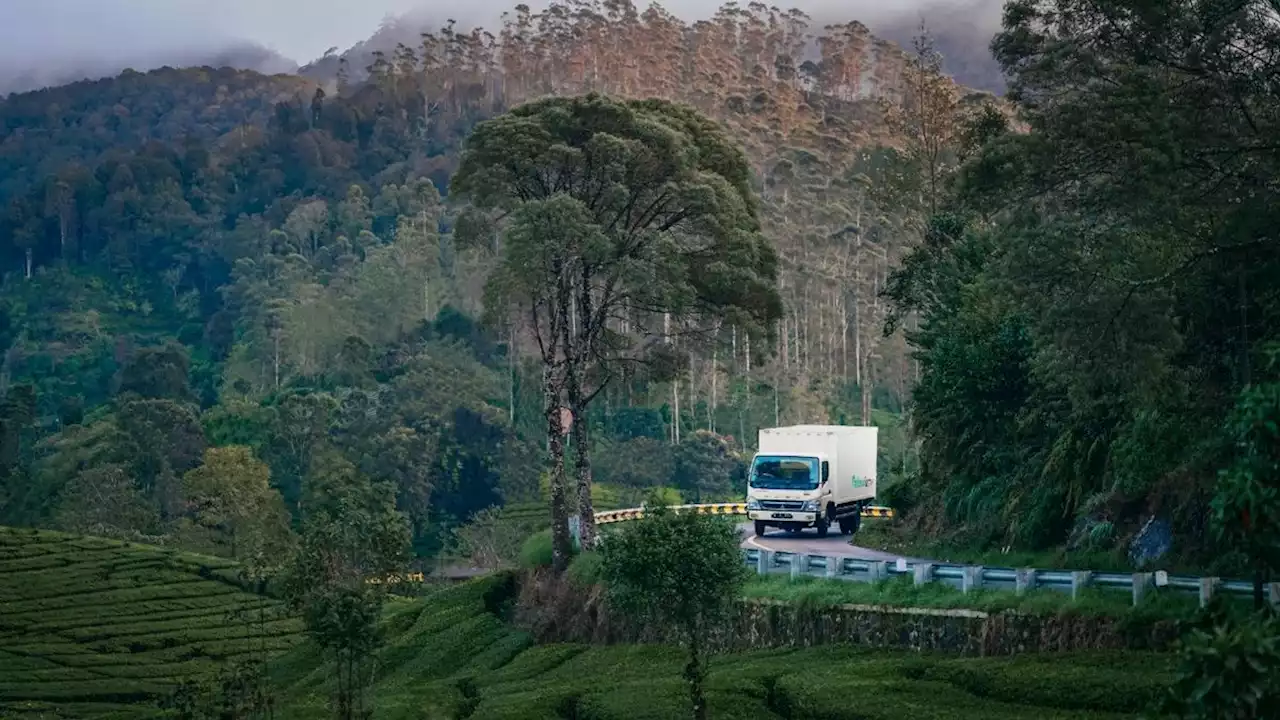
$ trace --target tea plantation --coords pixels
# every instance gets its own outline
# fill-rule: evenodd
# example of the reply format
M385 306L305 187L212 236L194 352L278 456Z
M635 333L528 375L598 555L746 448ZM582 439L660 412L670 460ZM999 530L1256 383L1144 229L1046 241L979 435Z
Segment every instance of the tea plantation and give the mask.
M45 532L0 529L0 718L149 718L162 716L157 705L181 680L211 676L220 663L260 652L276 656L270 667L276 718L297 719L325 717L334 673L295 621L278 615L279 605L240 590L233 567L224 562L159 549ZM680 676L685 659L678 649L655 646L538 645L502 619L513 590L510 577L496 576L390 603L384 622L385 645L377 657L370 699L377 720L491 720L663 720L687 717L687 695ZM832 646L739 654L716 659L709 684L711 716L718 719L913 720L1054 720L1135 717L1171 682L1171 656L1127 653L1007 658L958 658Z
M710 716L720 719L863 720L1047 720L1136 717L1172 682L1171 656L1138 653L1026 656L1018 658L959 658L832 647L748 653L717 658L710 679ZM678 649L655 646L534 645L529 637L498 619L505 593L502 578L487 578L435 593L424 600L396 602L387 616L388 645L378 658L373 698L374 717L389 720L470 718L476 720L667 720L688 717L687 693L680 676L686 658ZM307 642L282 657L273 667L274 680L282 686L278 717L297 719L323 717L331 674Z
M42 531L0 528L0 717L130 717L150 715L157 699L165 697L182 681L212 674L219 664L257 652L276 653L294 646L301 637L300 622L282 616L277 603L243 591L236 583L237 573L227 561L107 540Z

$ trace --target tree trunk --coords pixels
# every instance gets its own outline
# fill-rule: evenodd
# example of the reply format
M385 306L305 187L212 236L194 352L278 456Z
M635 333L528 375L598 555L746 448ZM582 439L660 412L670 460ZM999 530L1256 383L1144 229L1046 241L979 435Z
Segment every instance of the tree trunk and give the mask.
M860 386L861 394L861 424L868 427L871 423L872 396L871 389L871 384L868 373L865 382Z
M718 360L718 346L713 351L711 367L711 375L710 402L708 414L709 418L708 429L712 432L716 432L716 426L715 417L717 408ZM717 341L718 339L718 328L717 330Z
M507 350L508 356L508 375L509 423L514 429L516 416L516 362L515 339L515 328L513 324L510 330L509 339Z
M281 369L280 346L280 330L277 328L273 330L273 383L276 390L280 389L281 377L280 379Z
M575 468L577 483L578 514L580 519L580 542L583 550L594 549L597 535L591 491L593 480L590 457L589 426L587 419L586 403L577 371L570 369L567 385L569 404L573 414L572 431L575 448Z
M544 386L545 414L547 426L550 484L550 499L552 520L553 570L560 572L566 570L572 555L572 540L569 532L564 460L564 444L559 387L555 380L555 373L547 372Z
M673 443L678 445L680 442L680 413L679 390L679 375L673 381L672 385L673 409Z
M698 622L689 629L689 660L684 672L685 678L689 684L693 720L707 720L708 716L704 687L705 673Z

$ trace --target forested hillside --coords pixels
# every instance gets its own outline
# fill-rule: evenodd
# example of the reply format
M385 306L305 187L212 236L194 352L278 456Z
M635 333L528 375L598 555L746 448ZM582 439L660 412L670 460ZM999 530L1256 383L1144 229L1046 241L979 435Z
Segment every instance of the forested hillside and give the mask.
M1012 78L1011 93L1030 132L1007 133L995 122L981 128L985 147L961 172L951 197L933 218L925 241L907 259L889 287L899 307L922 312L917 342L923 372L913 398L926 473L914 488L919 518L983 544L1043 545L1069 540L1075 547L1106 549L1155 520L1146 544L1182 552L1207 549L1206 557L1228 567L1232 549L1248 554L1259 579L1276 566L1277 400L1280 253L1275 176L1280 158L1272 141L1280 122L1274 77L1280 69L1280 35L1274 3L1173 3L1149 13L1135 5L1020 0L1006 6L1007 26L993 47Z
M749 152L768 236L781 249L786 317L772 343L734 327L722 327L715 353L690 353L673 383L634 374L610 386L594 409L602 482L636 490L674 483L695 499L737 494L736 451L751 445L757 427L778 422L875 419L895 425L911 376L900 336L881 342L882 289L891 266L919 233L924 205L901 202L926 175L901 169L925 161L935 173L950 160L927 137L960 117L959 91L936 72L938 57L878 41L860 24L810 29L799 13L730 10L687 28L661 9L613 4L592 16L559 4L538 17L519 7L497 33L440 31L389 56L375 55L358 82L341 66L330 84L223 69L162 70L14 96L0 104L3 215L4 447L3 521L217 545L226 540L227 516L200 519L200 497L217 497L216 485L266 469L286 508L296 509L310 484L349 473L392 485L421 553L435 553L455 526L490 504L537 498L542 404L528 337L478 325L488 253L455 243L453 228L464 208L444 198L463 140L476 123L539 95L595 91L689 102L724 123ZM902 471L908 457L900 428L887 434L885 465Z
M1185 70L1175 54L1148 59L1125 34L1087 51L1115 60L1117 95L1047 102L1055 87L1077 81L1052 52L1087 53L1071 43L1008 31L998 46L1023 114L1011 133L1003 109L949 82L928 38L908 50L877 39L859 22L816 27L800 12L733 6L689 25L657 6L571 3L537 14L518 6L491 32L441 28L383 55L370 45L305 69L310 79L214 69L164 70L15 96L0 104L0 257L3 261L4 520L45 524L71 516L91 478L114 477L124 505L144 507L147 533L167 532L184 515L181 478L212 448L248 445L292 507L322 451L343 457L351 472L393 483L424 553L439 546L448 529L493 502L536 499L542 409L531 339L502 326L479 326L490 249L457 244L454 230L467 207L445 196L465 138L477 123L535 97L593 92L687 102L723 124L748 152L765 234L778 249L784 316L769 338L724 326L710 352L690 347L673 382L634 373L609 385L593 408L600 480L634 489L677 483L692 498L734 493L733 449L746 449L762 424L876 421L889 426L882 455L887 475L914 478L885 496L922 522L915 530L978 543L1115 547L1156 516L1191 548L1204 548L1217 470L1231 461L1232 435L1222 429L1246 382L1268 379L1272 318L1265 148L1256 143L1272 118L1257 68ZM1152 104L1185 100L1208 115L1181 115ZM904 437L901 417L910 400L919 446ZM1063 194L1062 177L1112 191ZM1096 180L1096 149L1107 148L1109 185ZM1173 117L1186 125L1159 132L1135 129Z

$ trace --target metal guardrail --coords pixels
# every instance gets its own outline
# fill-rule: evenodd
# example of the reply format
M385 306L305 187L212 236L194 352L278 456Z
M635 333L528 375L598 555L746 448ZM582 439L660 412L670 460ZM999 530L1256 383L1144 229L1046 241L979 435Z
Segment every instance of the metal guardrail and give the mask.
M1197 592L1202 608L1219 592L1236 596L1252 595L1252 582L1211 577L1175 576L1164 572L1114 573L991 567L942 563L895 561L870 561L842 555L823 556L748 548L743 550L744 562L756 569L757 574L789 574L794 579L805 577L823 577L835 580L875 582L895 577L911 577L916 586L938 581L958 588L966 593L981 590L1012 590L1021 595L1035 588L1047 588L1070 593L1074 599L1089 586L1129 591L1135 606L1158 588L1181 592ZM1280 606L1280 583L1270 583L1266 588L1269 601L1273 606Z
M670 506L670 509L678 513L691 511L697 514L724 515L747 515L747 504L743 503L691 504ZM599 511L593 514L597 525L606 524L638 519L644 516L644 507L605 511ZM862 510L862 517L893 517L894 513L891 508L879 506L868 506Z

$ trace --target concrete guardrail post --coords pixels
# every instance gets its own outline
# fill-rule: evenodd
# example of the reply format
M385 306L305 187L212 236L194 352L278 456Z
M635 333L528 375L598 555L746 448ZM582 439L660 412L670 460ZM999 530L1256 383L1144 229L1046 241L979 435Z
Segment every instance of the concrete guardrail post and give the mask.
M1141 604L1148 592L1154 588L1154 573L1146 572L1141 572L1132 574L1132 603L1135 607Z
M808 569L808 556L800 553L793 553L791 556L791 564L790 571L791 579L795 580L806 574Z
M756 570L759 575L767 575L772 569L774 561L773 552L769 550L762 549L758 551L757 560L757 566Z
M1201 577L1199 587L1199 595L1200 607L1207 607L1212 600L1218 586L1220 582L1220 578L1214 577Z
M1267 585L1266 590L1266 594L1268 602L1273 608L1280 608L1280 582L1272 582Z
M843 562L843 558L832 556L827 556L825 574L828 579L838 578L841 574Z
M869 580L872 582L879 582L885 580L888 576L888 566L887 562L881 561L870 561L868 565Z
M1015 569L1015 591L1017 595L1023 595L1032 590L1036 587L1036 570L1032 568Z
M966 566L962 568L961 589L963 593L967 594L973 591L982 589L984 567L980 565L975 566Z
M913 584L916 586L922 586L932 581L933 577L933 565L929 563L918 563L913 566Z
M1092 580L1092 571L1073 571L1071 575L1071 598L1076 601L1085 588L1089 586Z

